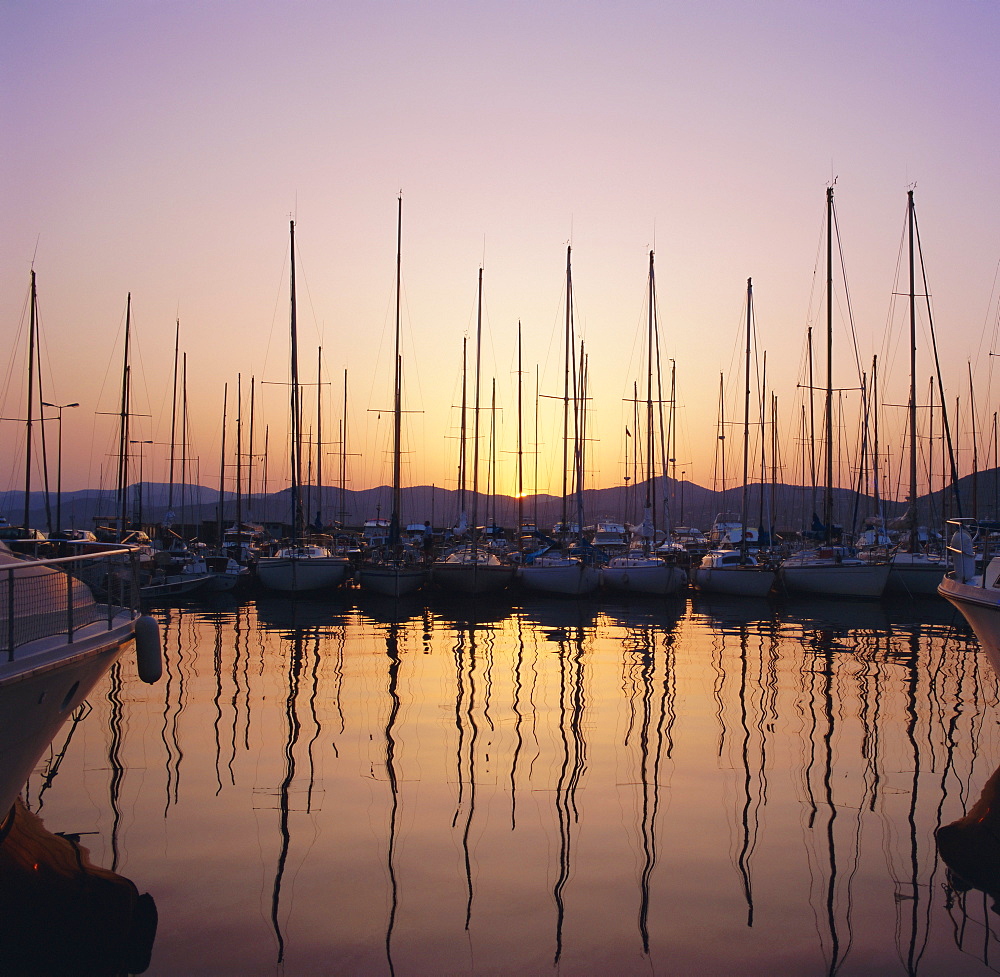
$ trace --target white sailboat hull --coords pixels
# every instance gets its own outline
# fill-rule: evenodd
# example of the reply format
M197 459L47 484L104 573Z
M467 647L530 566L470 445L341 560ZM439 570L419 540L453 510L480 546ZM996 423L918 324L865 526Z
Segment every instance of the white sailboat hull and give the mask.
M601 582L608 589L620 592L659 595L675 595L687 584L687 576L684 570L678 566L654 559L614 558L600 570Z
M588 566L577 560L571 559L547 561L543 558L520 568L519 575L522 584L527 588L535 591L566 596L582 596L595 592L600 585L600 572L596 567Z
M831 597L880 598L885 589L891 567L889 563L868 564L862 561L843 560L839 562L831 559L818 558L812 561L793 557L782 564L779 573L782 586L790 593L806 594Z
M334 556L280 555L270 557L261 557L257 564L257 577L261 584L271 590L290 593L306 592L336 587L344 581L349 565L346 559Z

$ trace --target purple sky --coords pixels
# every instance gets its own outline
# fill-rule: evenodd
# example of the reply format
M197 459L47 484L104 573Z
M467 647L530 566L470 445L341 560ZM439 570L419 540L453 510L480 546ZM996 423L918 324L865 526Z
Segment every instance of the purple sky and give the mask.
M746 277L753 277L760 348L767 351L767 387L777 395L785 479L796 480L803 352L807 325L823 329L821 241L825 188L833 178L860 356L866 367L878 353L886 404L905 403L908 374L900 305L891 311L908 186L914 184L949 398L964 401L958 425L968 437L968 363L972 366L985 453L995 404L989 351L998 349L995 280L1000 253L1000 211L993 185L998 139L1000 7L985 0L942 3L517 3L142 2L0 3L2 93L2 313L10 354L2 416L22 416L27 285L32 262L38 277L48 399L83 405L66 419L65 487L109 482L116 405L126 293L131 290L138 351L134 373L138 439L157 441L145 459L145 476L165 480L175 318L186 350L193 447L205 485L216 481L224 382L232 416L237 374L258 379L258 423L270 426L272 491L283 486L285 396L273 382L287 377L287 225L297 217L302 370L312 379L320 343L329 382L324 437L333 442L340 422L343 371L349 371L351 488L387 481L397 192L404 193L403 254L407 482L455 487L462 336L475 332L477 267L485 266L484 404L496 377L502 491L514 492L517 322L524 324L525 397L533 413L536 364L543 393L561 394L565 247L572 242L577 326L590 354L590 484L620 483L633 380L642 381L648 250L655 248L663 354L677 365L679 464L695 482L712 485L720 372L725 374L729 417L741 411L740 343ZM559 488L558 403L542 401L540 489ZM3 489L22 486L23 430L9 421L0 430L11 470ZM882 423L893 479L899 464L902 411L886 407ZM836 367L840 386L858 385L841 324ZM334 481L337 447L330 443L325 481ZM933 368L921 352L921 392Z

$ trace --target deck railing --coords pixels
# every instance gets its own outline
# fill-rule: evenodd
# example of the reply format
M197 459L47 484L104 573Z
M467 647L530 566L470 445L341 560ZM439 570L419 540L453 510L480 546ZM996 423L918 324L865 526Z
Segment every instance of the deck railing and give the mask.
M103 621L110 631L116 618L124 612L136 618L139 613L138 550L132 547L103 544L72 543L64 545L73 549L71 555L40 559L29 557L0 565L0 660L14 661L17 649L40 639L61 636L71 643L80 629Z

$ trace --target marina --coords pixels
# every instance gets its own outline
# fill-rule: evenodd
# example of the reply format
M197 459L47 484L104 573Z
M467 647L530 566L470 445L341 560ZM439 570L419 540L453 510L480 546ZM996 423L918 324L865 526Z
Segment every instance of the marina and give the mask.
M142 685L129 658L118 662L55 741L23 793L48 830L79 834L94 863L126 877L154 899L159 921L148 974L847 974L983 974L995 972L996 916L991 907L1000 877L967 879L952 872L935 843L935 831L962 818L991 783L1000 750L997 676L960 615L945 600L876 602L707 598L551 600L515 593L499 600L377 598L356 590L310 599L223 594L153 611L162 633L164 676L156 686ZM948 858L988 869L992 852L970 845L959 837Z
M0 239L5 359L0 419L0 977L977 977L1000 972L1000 198L985 184L999 151L1000 5L749 4L573 4L81 3L0 4L5 77L4 234Z

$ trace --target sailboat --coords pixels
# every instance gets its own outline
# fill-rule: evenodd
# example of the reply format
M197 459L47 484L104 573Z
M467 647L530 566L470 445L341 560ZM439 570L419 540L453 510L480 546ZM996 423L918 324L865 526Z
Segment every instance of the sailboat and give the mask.
M821 545L795 553L783 561L779 570L781 583L787 591L822 596L866 598L879 598L885 588L890 569L890 561L871 554L860 556L855 548L844 544L834 533L833 518L833 381L832 362L833 340L833 250L834 194L832 185L827 188L827 372L825 411L825 474L823 540Z
M570 384L570 373L574 368L574 339L572 302L571 247L567 246L566 288L565 363L563 405L563 478L561 534L564 542L569 524L567 518L567 480L570 437L569 422L571 404L573 408L573 464L577 510L577 527L582 526L582 482L583 474L579 429L580 392L578 383ZM583 596L596 590L600 583L600 570L577 556L566 553L554 553L547 550L540 553L526 555L524 565L520 567L519 574L522 584L529 589L567 596Z
M360 586L363 590L386 596L399 597L415 592L423 585L427 575L426 569L408 558L402 543L400 529L401 489L402 377L402 363L400 351L401 246L402 195L398 198L395 324L393 438L393 476L392 503L388 539L384 550L362 564L359 573Z
M771 566L759 562L757 556L749 552L748 506L749 436L751 348L753 327L752 280L747 278L747 302L743 436L743 482L739 528L739 550L729 546L719 546L709 551L693 571L693 583L701 592L752 597L764 597L771 591L777 575ZM720 516L716 521L716 526L720 525Z
M337 586L344 580L350 565L347 559L337 555L321 539L305 536L304 518L300 495L301 483L301 407L298 371L294 221L290 221L290 352L291 378L290 408L291 420L291 523L293 527L293 538L280 542L271 554L259 556L256 569L258 579L267 589L295 593L313 591Z
M648 298L646 432L647 449L646 453L647 469L644 521L641 528L642 548L610 559L600 572L603 585L617 591L666 595L676 594L687 582L686 573L681 567L651 553L650 548L656 535L653 517L653 497L656 475L656 430L654 406L654 363L656 367L657 386L655 403L661 404L658 363L659 345L657 324L654 267L654 251L649 253Z
M434 582L443 589L468 594L478 594L501 591L514 579L515 566L501 560L489 547L480 541L478 519L479 485L479 440L482 311L482 283L483 269L479 268L478 281L477 332L474 409L473 494L471 535L469 543L457 547L432 564L431 575Z
M910 381L908 410L909 446L909 508L905 517L908 524L907 540L905 548L895 553L887 585L889 591L915 596L927 596L936 593L946 571L946 563L942 553L930 553L920 544L917 521L917 427L916 384L916 324L915 263L914 259L916 220L913 189L908 190L907 214L909 279Z

